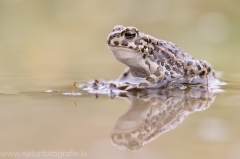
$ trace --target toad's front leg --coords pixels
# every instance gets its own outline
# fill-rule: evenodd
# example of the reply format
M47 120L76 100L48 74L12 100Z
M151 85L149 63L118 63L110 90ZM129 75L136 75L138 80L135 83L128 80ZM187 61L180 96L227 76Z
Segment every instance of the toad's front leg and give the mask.
M129 91L134 89L138 89L151 88L158 87L158 84L163 82L164 78L165 77L163 72L160 71L160 68L158 68L155 72L151 74L144 80L139 84L135 86L132 86L132 85L125 89Z
M157 86L158 86L158 84L163 82L164 78L163 74L162 76L157 76L154 74L152 74L149 76L138 85L137 88L153 88Z

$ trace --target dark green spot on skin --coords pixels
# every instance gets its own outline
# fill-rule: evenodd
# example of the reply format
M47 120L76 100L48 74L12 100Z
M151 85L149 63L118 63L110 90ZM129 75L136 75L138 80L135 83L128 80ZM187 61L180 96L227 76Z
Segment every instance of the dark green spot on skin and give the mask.
M123 77L125 77L129 74L127 72L123 74Z
M174 53L175 57L177 55L178 51L179 50L175 50Z
M200 60L200 62L202 65L202 66L206 68L206 63L204 61Z
M161 64L163 67L164 65L164 61L162 59Z
M151 73L151 67L149 63L148 64L149 70Z
M145 37L141 38L146 42L148 43L148 39Z
M153 55L153 51L151 49L149 52L150 55Z
M163 43L159 41L158 40L158 45L163 46Z
M145 61L145 64L148 65L150 71L150 65L148 61Z
M174 71L179 74L181 74L181 73L180 69L174 68L173 67L173 71Z
M115 35L117 36L115 37L120 37L122 35L119 33Z
M184 74L187 75L187 69L184 69Z
M138 46L139 44L140 46L140 40L138 40L140 39L136 40L135 39L134 44Z
M180 68L181 68L181 64L178 62L176 62L177 67Z
M164 73L166 74L164 75L169 76L169 73L167 72Z
M189 61L187 64L187 66L190 66L194 63L190 61Z
M153 43L154 51L157 52L159 51L159 48L154 44Z
M140 83L139 86L147 87L150 86L146 83Z
M147 79L145 79L151 83L155 83L155 82L154 78L150 77L147 77Z
M162 51L163 54L166 58L170 58L169 54L164 51Z
M154 74L154 75L159 76L160 76L160 72L159 67L158 67Z
M128 44L129 43L125 40L123 40L121 44L123 46L127 46Z
M199 72L201 70L201 66L199 65L197 65Z
M118 41L114 41L114 43L117 47L119 44L119 42Z
M171 59L170 58L169 63L172 65L174 65L174 61Z
M115 85L116 84L110 83L109 87L111 88L115 88L117 86Z
M146 54L144 54L143 57L144 60L146 58Z
M174 50L177 46L176 45L172 43L171 45Z
M153 54L155 61L157 58L156 54L155 53L154 56Z
M149 55L151 56L147 56L149 57L151 61L155 62L154 56L153 55Z
M169 72L171 69L166 63L165 67Z
M202 76L205 75L205 71L203 71L198 75Z
M195 73L191 68L190 73L191 75L195 74Z
M208 73L212 70L211 69L210 67L207 69Z

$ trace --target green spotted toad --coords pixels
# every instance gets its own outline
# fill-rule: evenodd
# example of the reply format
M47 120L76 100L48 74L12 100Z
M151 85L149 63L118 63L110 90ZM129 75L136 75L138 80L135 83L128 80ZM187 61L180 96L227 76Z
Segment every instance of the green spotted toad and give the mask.
M175 82L185 84L199 84L206 85L208 81L208 78L214 78L215 73L211 65L207 62L203 60L198 60L193 57L182 50L177 46L171 42L161 40L141 32L137 28L133 27L125 27L121 25L116 25L113 30L108 36L107 40L108 46L111 51L117 60L123 63L129 67L128 71L124 74L125 76L130 73L135 77L141 77L145 79L138 84L135 88L149 88L158 87L164 85L168 83Z

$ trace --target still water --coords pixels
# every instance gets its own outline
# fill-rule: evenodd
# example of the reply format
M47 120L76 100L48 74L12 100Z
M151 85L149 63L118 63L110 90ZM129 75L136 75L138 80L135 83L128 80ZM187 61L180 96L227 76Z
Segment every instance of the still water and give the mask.
M4 152L43 152L76 152L86 154L85 158L197 158L225 158L234 159L240 157L239 149L240 147L239 130L239 116L240 106L238 101L240 96L239 85L236 83L230 83L219 89L193 88L186 90L182 90L178 89L170 90L159 89L155 90L144 90L132 93L120 93L104 95L100 94L90 94L83 90L75 88L74 91L80 93L71 97L72 85L57 89L41 91L21 92L9 94L5 93L1 93L0 97L1 103L1 126L2 130L0 134L1 145L0 149Z
M240 13L238 1L223 1L216 3L205 1L195 1L159 0L152 3L145 1L98 1L54 0L50 1L38 0L0 0L0 7L0 148L1 158L47 158L51 152L55 158L103 158L110 159L114 158L139 159L149 158L154 159L184 159L188 158L201 159L240 159L240 154L240 101L240 62L240 35ZM95 94L79 88L73 89L80 94L71 97L74 81L80 84L96 79L100 81L115 79L121 74L125 67L113 57L107 47L106 40L107 36L117 24L136 27L141 31L162 39L171 41L196 58L207 60L219 74L219 79L227 83L219 88L193 88L185 90L153 90L130 93L109 92ZM15 155L2 157L5 152L15 152L25 153L25 156L19 157Z

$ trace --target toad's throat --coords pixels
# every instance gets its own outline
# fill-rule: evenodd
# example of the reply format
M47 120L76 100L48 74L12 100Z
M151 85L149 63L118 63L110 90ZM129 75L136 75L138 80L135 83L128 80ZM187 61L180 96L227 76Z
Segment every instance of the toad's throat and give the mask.
M147 77L145 76L149 75L149 66L145 64L145 60L142 57L141 53L129 48L115 47L113 47L109 46L109 47L116 59L122 63L123 63L128 66L129 66L131 70L137 70L141 72L141 76Z

